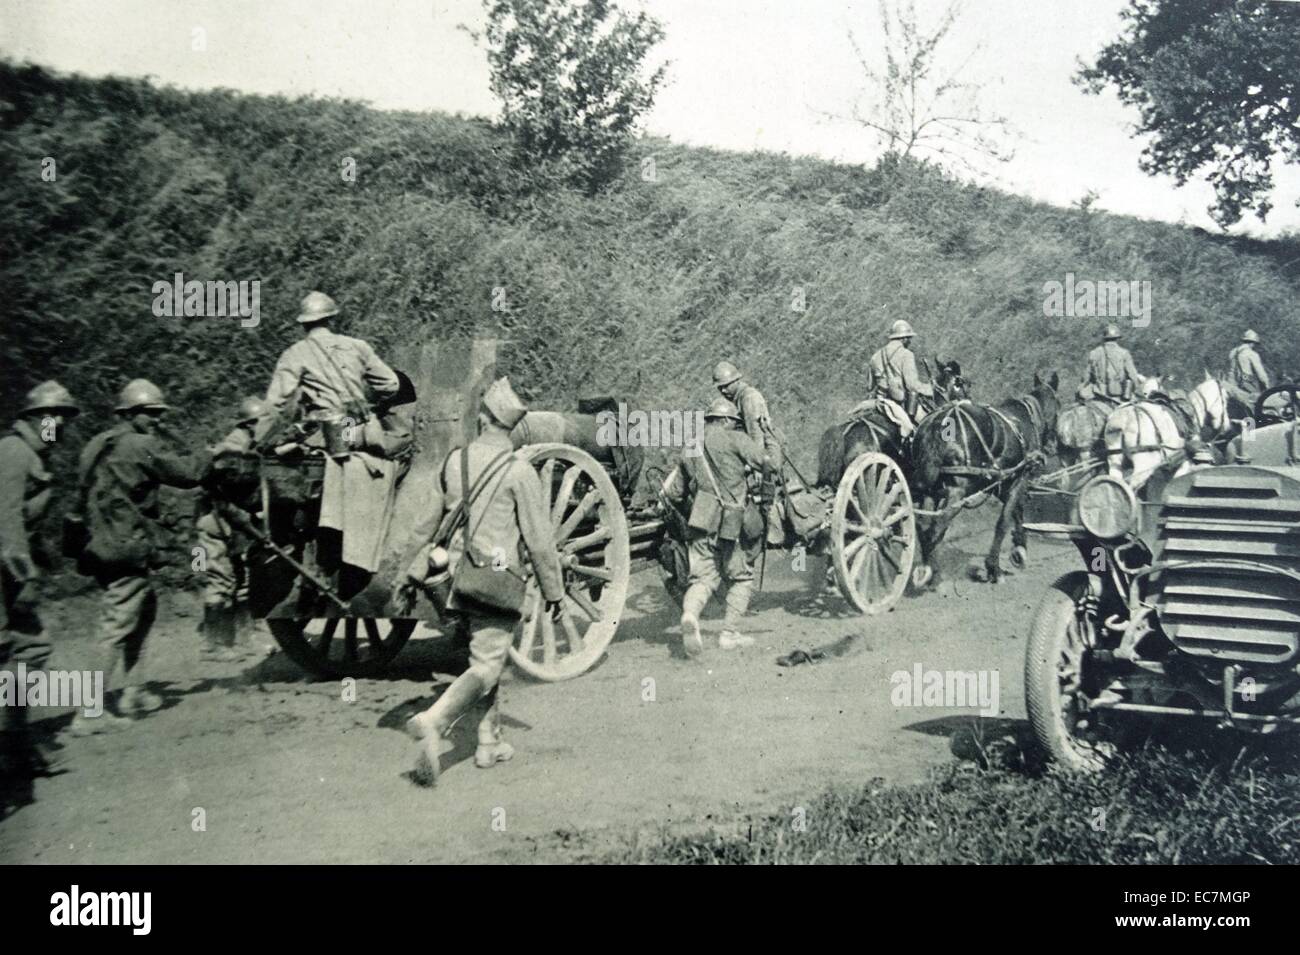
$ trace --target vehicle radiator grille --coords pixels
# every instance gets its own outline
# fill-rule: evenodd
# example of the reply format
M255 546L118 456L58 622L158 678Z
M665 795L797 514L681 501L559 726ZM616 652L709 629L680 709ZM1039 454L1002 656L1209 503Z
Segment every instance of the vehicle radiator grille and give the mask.
M1294 660L1300 647L1300 580L1277 571L1300 572L1300 482L1278 472L1248 467L1203 468L1170 483L1160 509L1156 561L1174 563L1155 577L1156 610L1165 633L1178 648L1191 655L1260 664L1287 664ZM1236 566L1207 566L1212 561L1247 561Z

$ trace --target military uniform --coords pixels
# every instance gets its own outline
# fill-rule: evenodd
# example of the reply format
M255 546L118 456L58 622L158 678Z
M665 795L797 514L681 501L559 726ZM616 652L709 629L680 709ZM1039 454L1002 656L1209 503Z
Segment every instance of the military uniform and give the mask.
M371 346L365 341L336 333L327 327L318 326L310 329L306 336L286 349L276 366L265 397L270 408L259 424L255 435L259 441L268 434L292 397L298 394L309 420L337 420L353 416L359 425L370 417L370 396L380 397L395 394L400 386L394 371L379 358Z
M909 417L915 417L916 397L934 397L933 385L921 378L915 356L900 340L892 340L872 355L869 362L871 377L871 396L877 399L886 398L896 403L909 413Z
M231 522L210 494L204 494L200 504L200 514L196 522L196 538L204 556L203 595L204 615L201 630L205 643L205 655L219 661L231 660L237 655L232 651L238 640L238 611L247 604L248 577L245 556L250 542ZM233 429L211 450L215 460L223 454L241 454L252 450L253 442L250 428L242 425Z
M1080 390L1080 398L1096 397L1118 400L1134 395L1140 385L1140 378L1130 353L1114 340L1109 340L1094 348L1088 355L1084 386Z
M52 650L39 615L35 586L38 558L43 559L44 552L35 530L49 505L51 475L47 468L49 446L40 436L32 422L19 419L9 434L0 439L0 667L11 672L20 662L30 669L45 669ZM25 730L24 712L18 708L0 705L0 755L23 748L27 740L9 740L9 734L23 734Z
M716 499L719 507L710 510L719 517L708 528L690 527L687 540L689 571L688 586L683 599L682 627L688 653L699 653L698 619L712 596L725 585L723 634L735 635L752 597L754 575L753 562L762 544L761 534L752 537L743 532L734 540L720 540L721 503L744 503L748 493L748 472L762 470L764 457L746 433L711 424L703 431L703 455L683 457L681 466L671 478L674 485L665 489L670 496L693 499L703 494Z
M91 439L81 453L80 481L89 537L83 567L92 574L103 591L100 641L114 668L120 662L133 698L135 689L132 678L157 611L157 597L149 577L158 560L159 487L194 488L201 482L211 462L207 453L190 456L177 454L160 435L140 430L132 420L126 420Z
M1230 397L1241 403L1249 414L1253 412L1254 406L1261 394L1271 387L1271 380L1258 354L1252 345L1244 340L1230 352L1228 363L1228 376L1225 389Z
M564 599L563 577L539 478L528 462L515 457L509 433L526 411L504 379L500 379L485 393L484 404L501 427L486 430L467 446L467 475L470 488L503 452L512 457L472 500L464 524L452 537L447 549L453 578L467 545L466 533L471 531L474 553L504 558L505 568L521 575L526 551L543 600L551 604ZM408 734L435 743L463 711L479 709L477 764L484 769L514 752L501 740L497 687L519 619L518 614L460 602L453 591L449 606L459 637L468 641L470 665L428 710L407 722ZM430 541L447 512L455 509L466 491L462 471L462 451L452 451L444 464L430 514L418 533ZM437 753L424 746L417 772L422 776L437 779Z

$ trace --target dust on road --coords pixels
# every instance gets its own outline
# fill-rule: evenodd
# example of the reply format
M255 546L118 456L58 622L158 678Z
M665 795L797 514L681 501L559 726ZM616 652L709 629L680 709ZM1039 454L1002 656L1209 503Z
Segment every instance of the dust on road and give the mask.
M993 587L964 580L963 565L983 555L991 513L965 515L945 546L948 578L936 591L904 600L889 614L867 619L850 612L841 597L820 593L820 562L794 573L787 554L769 555L766 590L756 597L750 629L758 646L733 653L717 650L718 609L710 607L704 659L693 663L680 655L675 613L652 568L634 576L625 619L605 660L581 678L558 684L535 683L509 669L502 685L503 721L518 757L487 772L473 767L473 727L459 727L438 789L420 789L408 778L415 746L400 730L406 717L436 696L429 674L457 666L448 642L431 632L417 634L385 678L356 681L354 702L347 702L339 681L312 681L278 653L256 665L198 663L197 602L183 594L166 596L147 666L167 705L123 733L61 741L62 774L35 782L32 801L0 824L0 858L7 862L92 863L368 863L563 860L566 835L619 840L667 824L696 828L756 811L792 810L832 783L859 785L876 778L892 784L920 781L931 768L968 753L972 739L1005 733L1023 718L1021 673L1025 629L1043 588L1078 561L1073 548L1031 542L1031 569ZM891 702L890 674L919 664L928 669L1000 671L1000 717L982 720L971 710L896 708ZM53 607L46 617L56 644L54 667L85 666L95 617L94 599L76 598ZM839 660L785 669L773 664L777 655L853 636L855 652ZM71 717L60 712L39 725L54 732Z

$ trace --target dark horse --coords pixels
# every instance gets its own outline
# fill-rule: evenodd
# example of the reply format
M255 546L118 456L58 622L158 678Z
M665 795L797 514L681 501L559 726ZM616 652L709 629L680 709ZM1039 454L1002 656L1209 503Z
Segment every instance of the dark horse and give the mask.
M897 426L883 411L872 410L853 417L850 421L834 425L825 431L819 443L817 486L832 489L836 487L850 462L865 452L878 451L894 459L907 471L907 451ZM932 399L921 398L921 408L927 414L943 403L964 398L968 392L968 382L962 376L959 363L954 360L943 362L936 357L937 372L934 379L936 397Z
M971 495L995 494L1003 503L991 546L984 563L985 574L981 578L995 583L1001 577L1000 552L1009 525L1013 543L1012 564L1019 567L1024 565L1026 537L1023 525L1024 502L1029 479L1045 453L1054 453L1056 426L1059 407L1056 391L1060 380L1054 372L1046 383L1036 373L1029 394L1005 399L993 407L968 401L950 404L923 418L912 438L911 486L920 508L942 512L921 521L921 552L927 563L913 574L914 583L922 587L937 570L932 560L963 500Z

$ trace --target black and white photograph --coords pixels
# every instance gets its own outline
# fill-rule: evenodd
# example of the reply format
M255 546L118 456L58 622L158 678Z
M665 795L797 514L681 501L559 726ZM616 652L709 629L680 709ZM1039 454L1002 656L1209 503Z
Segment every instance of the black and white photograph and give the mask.
M0 864L73 867L24 919L149 935L149 892L114 894L113 867L478 865L835 865L1108 867L1085 907L1098 927L1251 928L1250 872L1300 859L1300 1L1252 0L0 0ZM788 914L814 899L773 899Z

